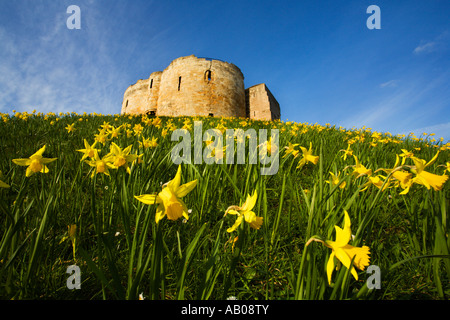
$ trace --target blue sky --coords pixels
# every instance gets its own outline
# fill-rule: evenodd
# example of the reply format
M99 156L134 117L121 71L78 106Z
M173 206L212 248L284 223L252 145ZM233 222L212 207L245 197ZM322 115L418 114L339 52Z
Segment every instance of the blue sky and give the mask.
M365 126L377 131L398 134L413 132L418 136L425 132L450 140L450 0L344 1L307 0L297 1L214 1L69 0L20 0L12 1L0 0L0 112L23 111L96 113L119 114L124 92L129 85L167 67L173 59L192 54L224 60L235 64L242 70L246 87L265 82L280 104L282 120L335 125L348 128ZM81 30L68 30L66 22L70 15L66 11L69 5L78 5L81 11ZM365 22L371 15L365 12L370 5L378 5L381 11L381 29L368 30Z

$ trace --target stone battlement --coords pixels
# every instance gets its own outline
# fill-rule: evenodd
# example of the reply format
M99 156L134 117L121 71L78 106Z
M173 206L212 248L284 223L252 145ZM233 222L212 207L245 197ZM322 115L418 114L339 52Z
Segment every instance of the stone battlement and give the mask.
M280 119L280 106L265 84L261 84L245 89L244 84L244 76L240 69L232 63L210 58L198 58L192 55L174 59L165 70L151 73L149 78L144 80L138 80L136 84L132 85L125 90L121 113L134 114L148 114L162 116L204 116L227 117L245 117L260 120L271 120Z

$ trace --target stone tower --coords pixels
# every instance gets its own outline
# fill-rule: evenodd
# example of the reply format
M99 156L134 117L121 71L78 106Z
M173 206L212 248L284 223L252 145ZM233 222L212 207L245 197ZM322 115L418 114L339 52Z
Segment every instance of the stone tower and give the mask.
M192 55L176 59L163 71L152 72L147 80L140 80L125 91L121 113L136 114L148 114L162 116L205 116L228 117L247 117L260 120L272 120L280 118L280 106L265 84L256 85L246 90L244 86L244 77L240 69L233 64L215 59L199 58Z

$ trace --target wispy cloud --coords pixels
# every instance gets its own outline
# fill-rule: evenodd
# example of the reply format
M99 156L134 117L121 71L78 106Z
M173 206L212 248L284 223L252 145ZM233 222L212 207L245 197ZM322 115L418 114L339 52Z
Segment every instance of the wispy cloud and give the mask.
M89 14L82 15L82 30L69 30L66 26L67 13L58 6L54 7L50 6L45 11L38 5L31 8L23 8L22 19L34 22L38 27L34 30L35 34L28 33L25 37L18 38L5 27L0 26L0 42L4 48L0 54L0 112L9 112L13 109L20 111L29 111L33 109L46 113L51 112L95 112L108 114L120 112L121 99L125 88L121 88L119 66L115 64L109 50L114 50L110 42L110 35L106 32L108 28L104 21L98 18L101 10L93 5L89 6Z
M427 53L431 52L435 50L436 50L436 42L427 42L427 43L420 45L415 48L413 52L416 54Z
M398 81L396 80L389 80L389 81L382 83L378 86L381 88L393 88L398 86Z
M382 94L375 94L367 98L365 103L348 116L341 125L348 128L366 126L378 131L389 132L393 134L408 132L422 131L421 126L425 118L429 118L432 113L438 114L448 106L448 100L442 99L435 94L448 78L448 74L445 73L435 79L427 81L425 85L421 79L416 80L402 81L402 85L397 87L394 91L387 91ZM445 131L445 126L439 125L434 132L438 135L437 128L444 138L450 138L450 133ZM389 80L385 86L393 85ZM430 100L431 97L439 99Z
M444 31L434 38L435 39L430 40L422 41L420 45L417 46L413 51L413 53L417 55L430 53L448 49L448 43L450 34L448 31Z
M445 122L447 123L442 123L434 125L417 128L415 128L409 131L405 131L400 134L403 134L408 135L409 133L413 133L417 136L419 136L425 133L429 135L430 134L435 134L434 138L438 139L441 137L443 137L447 139L450 139L450 122Z

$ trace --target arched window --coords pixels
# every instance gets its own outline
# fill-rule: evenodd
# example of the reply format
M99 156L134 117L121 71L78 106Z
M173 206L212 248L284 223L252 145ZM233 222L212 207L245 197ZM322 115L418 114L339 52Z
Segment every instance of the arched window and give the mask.
M212 72L211 70L207 70L205 73L205 80L210 81L212 80Z

